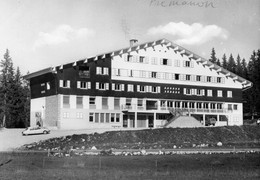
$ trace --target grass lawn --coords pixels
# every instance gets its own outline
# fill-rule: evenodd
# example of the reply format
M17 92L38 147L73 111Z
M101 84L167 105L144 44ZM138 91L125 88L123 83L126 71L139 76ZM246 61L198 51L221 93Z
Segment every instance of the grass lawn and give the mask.
M113 180L120 179L159 179L206 179L235 179L260 179L260 153L221 154L201 154L179 155L143 156L79 156L62 158L52 157L47 157L47 153L0 153L0 180L12 180L17 179L21 180L60 179L64 180L67 179L109 179Z

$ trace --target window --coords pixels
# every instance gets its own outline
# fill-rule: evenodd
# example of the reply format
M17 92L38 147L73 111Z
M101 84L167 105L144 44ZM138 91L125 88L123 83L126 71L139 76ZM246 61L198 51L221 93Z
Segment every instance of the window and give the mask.
M98 123L99 121L99 113L95 113L95 122Z
M217 83L221 83L221 79L223 79L221 77L217 77Z
M119 90L121 90L120 86L121 88L120 84L115 84L115 90L121 91Z
M189 81L191 80L191 75L186 75L186 80Z
M78 73L80 78L89 78L90 76L90 68L87 66L79 66L79 73Z
M151 75L152 78L157 78L157 72L152 72Z
M91 105L95 105L95 102L96 98L94 97L89 97L89 104Z
M46 89L49 90L50 90L50 82L47 82L46 85Z
M210 109L216 109L216 104L214 103L210 103Z
M182 101L182 107L184 108L188 108L188 102L184 101L183 103Z
M144 56L140 56L139 58L139 62L141 63L145 63L144 62L145 57Z
M63 108L69 108L70 106L70 96L63 96Z
M96 82L96 89L101 90L109 90L109 83L102 83Z
M105 118L105 114L104 113L100 113L100 122L103 123L104 123Z
M138 87L140 87L139 91L142 92L146 92L145 89L146 89L145 86L141 85Z
M198 109L202 109L202 102L197 102L197 107Z
M106 113L105 117L105 121L108 123L109 123L109 119L110 115L109 113Z
M179 80L180 78L180 74L175 74L175 80Z
M207 82L211 82L212 81L212 77L211 76L207 76Z
M111 113L111 122L115 122L115 114L113 113Z
M116 122L120 122L120 114L118 113L116 113Z
M131 106L131 103L132 99L131 98L127 98L126 100L126 104L127 106Z
M94 120L94 113L89 113L89 122L93 122Z
M157 58L156 57L152 57L151 60L151 64L156 65L157 65Z
M70 88L70 80L60 80L60 87L65 88Z
M76 114L76 118L79 119L83 119L83 113L81 112L77 112Z
M132 62L133 58L133 56L131 55L127 55L127 62Z
M197 94L198 96L202 95L202 93L201 89L197 89Z
M234 104L233 107L234 110L238 110L238 105L236 104Z
M223 109L223 104L219 103L217 103L217 109Z
M121 70L120 69L116 69L115 72L116 72L116 76L120 76L121 74Z
M146 78L146 71L140 71L140 77L145 78Z
M208 109L209 107L209 103L203 103L203 107L204 109Z
M128 84L127 87L127 91L129 92L133 92L134 90L134 85L132 84Z
M91 82L77 81L77 88L82 89L91 89Z
M173 101L167 101L167 107L173 107Z
M76 104L77 108L83 108L83 97L77 96L76 99Z
M182 102L178 101L175 101L175 108L180 108L180 103Z
M161 102L160 106L162 107L166 107L166 100L161 100Z
M137 102L138 107L142 107L143 105L143 99L138 99L138 104Z
M152 87L152 92L155 93L157 93L157 87L155 86Z
M232 104L228 104L228 110L232 110Z
M120 98L114 98L114 108L115 110L119 110L120 108Z
M184 64L185 67L190 67L190 61L185 61Z
M117 84L113 83L112 86L112 90L119 91L124 91L124 86L126 85L122 84Z
M217 97L222 97L223 95L222 94L222 90L218 90L217 93Z
M133 70L128 70L128 73L129 77L133 77Z
M196 77L196 81L201 81L201 76L197 75Z
M64 112L63 114L63 118L69 118L69 113L68 112Z
M227 97L232 98L232 91L227 91Z
M99 75L109 75L109 71L107 67L96 67L96 74Z
M212 97L212 90L207 90L207 96L208 96Z
M168 65L169 64L168 59L164 59L166 58L162 59L162 65Z
M178 59L177 58L174 62L174 66L176 67L180 67L180 60Z
M189 88L186 89L186 94L189 95L191 95L191 89Z
M106 97L102 97L102 109L108 109L108 98Z

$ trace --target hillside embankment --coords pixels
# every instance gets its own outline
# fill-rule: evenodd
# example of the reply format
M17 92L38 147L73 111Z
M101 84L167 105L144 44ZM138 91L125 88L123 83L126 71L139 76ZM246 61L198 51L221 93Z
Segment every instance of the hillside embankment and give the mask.
M123 131L113 131L102 133L98 133L74 135L59 137L25 145L20 149L27 150L49 150L47 149L55 150L59 149L64 150L74 149L83 150L88 150L93 148L101 150L116 149L165 149L188 148L200 148L207 147L205 148L216 147L228 148L235 147L241 148L245 147L248 148L252 147L253 148L260 147L260 126L252 125L248 125L244 126L237 126L215 127L191 128L169 128L155 129Z

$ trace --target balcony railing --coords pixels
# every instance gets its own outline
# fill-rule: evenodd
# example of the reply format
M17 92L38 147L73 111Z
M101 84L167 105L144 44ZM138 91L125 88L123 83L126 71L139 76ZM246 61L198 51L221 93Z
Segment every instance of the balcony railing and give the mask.
M176 108L164 106L159 106L141 105L133 104L131 105L123 105L121 106L121 110L139 111L155 110L160 111L166 111L168 112L173 110L176 111L188 112L193 113L197 112L206 113L225 113L229 111L226 109L215 109L197 108Z

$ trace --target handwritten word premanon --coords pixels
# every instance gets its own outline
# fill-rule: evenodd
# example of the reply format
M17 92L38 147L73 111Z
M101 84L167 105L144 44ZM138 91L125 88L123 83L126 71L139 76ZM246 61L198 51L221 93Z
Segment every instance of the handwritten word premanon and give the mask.
M217 8L214 5L214 3L209 1L199 1L201 2L187 1L165 0L150 0L150 7L153 6L169 7L174 6L187 6L205 8Z

